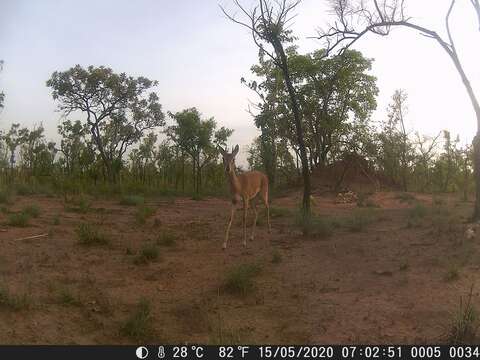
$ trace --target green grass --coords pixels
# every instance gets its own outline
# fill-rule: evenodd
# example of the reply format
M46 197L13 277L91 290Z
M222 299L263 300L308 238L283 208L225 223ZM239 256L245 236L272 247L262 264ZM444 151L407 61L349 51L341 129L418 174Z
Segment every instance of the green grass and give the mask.
M328 237L332 235L336 222L329 217L317 216L312 214L308 217L303 216L301 213L296 216L296 224L302 229L302 233L306 236L317 238L324 238Z
M154 214L156 210L153 208L144 205L139 207L138 208L135 214L135 219L138 224L145 224L148 218L149 218L154 215Z
M176 240L177 242L178 237L173 231L169 230L163 230L158 236L157 240L156 241L157 245L168 247L172 247L176 245Z
M5 308L10 310L17 311L30 307L30 300L26 294L21 295L17 295L11 294L8 290L4 288L0 288L0 309Z
M137 341L145 340L152 335L152 325L153 319L151 313L151 306L147 299L143 299L138 302L134 311L121 327L121 333L125 336L132 338Z
M229 269L226 274L223 284L223 289L229 293L234 294L245 295L250 292L254 290L254 278L259 275L261 271L261 267L257 264L239 264Z
M145 203L145 199L143 196L137 195L124 195L120 200L120 205L131 206L139 206L144 204Z
M158 247L154 244L147 244L141 249L139 253L134 259L134 263L138 265L146 264L150 262L158 260L159 256L159 251Z
M98 245L105 245L109 243L109 241L106 235L100 232L98 228L94 225L89 223L84 223L77 226L76 230L75 230L78 238L78 242L83 245L91 246Z
M32 204L34 205L29 205L24 207L22 210L22 212L27 214L32 217L35 218L39 217L39 216L41 212L40 207L39 209L38 205Z
M14 227L26 227L29 225L30 215L26 213L22 212L17 212L19 213L15 213L9 214L7 224Z
M66 210L73 212L80 213L84 214L89 212L91 209L91 202L84 196L80 196L80 197L70 200L70 205L66 206Z
M282 261L282 257L278 250L276 249L274 249L272 253L271 263L277 264L281 262Z
M459 270L457 266L452 265L448 270L445 275L444 278L445 281L450 282L458 280L460 278L460 274Z
M395 195L395 199L397 199L403 202L411 202L417 199L412 195L412 194L404 192L403 192Z
M477 333L479 325L479 321L478 313L472 302L472 299L473 285L466 299L463 297L460 298L460 305L453 315L450 327L447 332L446 337L446 342L450 344L469 344L478 343Z

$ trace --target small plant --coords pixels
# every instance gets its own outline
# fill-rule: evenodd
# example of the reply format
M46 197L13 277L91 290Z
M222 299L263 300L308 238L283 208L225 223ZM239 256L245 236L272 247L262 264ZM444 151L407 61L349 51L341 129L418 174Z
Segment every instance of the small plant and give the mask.
M399 193L394 197L397 199L403 202L411 202L417 199L411 194L406 192L401 192L403 193Z
M174 232L170 231L164 230L159 235L156 242L158 245L168 247L172 247L176 245L176 241L178 237Z
M157 246L153 244L148 244L143 247L140 252L134 260L134 263L138 265L145 264L157 260L159 257L159 251Z
M16 295L12 294L6 289L0 287L0 308L7 308L11 310L17 311L29 307L30 303L28 296L26 294L20 295Z
M287 208L277 207L270 206L269 211L271 218L287 217L292 215L292 211L291 210Z
M275 264L281 263L282 259L281 255L277 249L273 249L275 250L272 253L272 257L271 262Z
M473 285L466 300L462 296L460 299L460 305L453 317L452 323L446 337L449 344L466 344L479 342L476 336L479 325L478 320L478 314L472 302Z
M330 218L324 217L318 217L312 214L308 217L301 214L298 214L296 221L297 225L301 228L304 235L307 236L311 236L317 238L324 238L332 235L334 227L334 222Z
M70 201L71 205L66 207L66 209L70 211L84 214L85 213L89 212L91 209L91 202L84 196L80 196L80 197L73 199Z
M41 212L39 207L37 205L33 204L34 205L29 205L23 208L22 212L27 214L32 217L35 218L39 217L40 213Z
M0 190L0 203L3 204L9 204L11 199L10 194L10 193L5 190Z
M139 206L144 204L145 202L145 200L143 196L137 195L124 195L120 200L120 205L131 206Z
M97 227L88 223L84 223L79 225L76 229L76 231L80 244L89 246L96 245L104 245L109 243L108 238L103 234L99 231Z
M444 277L444 280L448 282L451 282L459 279L460 275L458 267L452 265L446 273Z
M58 295L58 302L61 304L71 306L77 306L81 305L81 302L77 299L75 297L68 289L64 288L63 288L59 290Z
M409 209L408 208L407 214L408 218L407 227L415 227L419 225L422 219L426 216L427 212L427 211L426 207L422 204L416 204L415 206Z
M30 218L29 214L22 212L18 212L20 213L13 213L8 216L8 225L15 227L24 227L28 226L28 225Z
M138 208L136 213L135 214L135 218L138 224L145 224L147 219L152 216L155 212L155 209L147 206L142 206Z
M56 225L60 225L60 216L61 215L57 214L53 217L52 224L58 226Z
M349 231L354 232L360 232L364 230L366 226L370 224L373 220L373 214L372 214L368 212L361 211L363 212L357 211L351 216L344 219L344 225Z
M138 341L144 340L151 335L152 331L152 323L151 306L149 302L145 299L141 299L136 306L135 310L122 326L121 329L121 333L126 336L130 337Z
M254 283L253 279L260 273L261 269L259 265L255 264L240 264L230 269L227 273L223 284L223 288L228 292L234 294L246 295L249 291L250 292L254 290Z

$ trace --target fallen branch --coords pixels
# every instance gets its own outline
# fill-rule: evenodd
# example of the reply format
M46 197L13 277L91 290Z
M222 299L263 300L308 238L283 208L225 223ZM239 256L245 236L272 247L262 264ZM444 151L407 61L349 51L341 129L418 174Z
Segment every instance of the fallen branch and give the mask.
M19 241L32 239L44 237L48 236L48 233L44 233L44 234L35 235L21 238L15 239L12 241Z

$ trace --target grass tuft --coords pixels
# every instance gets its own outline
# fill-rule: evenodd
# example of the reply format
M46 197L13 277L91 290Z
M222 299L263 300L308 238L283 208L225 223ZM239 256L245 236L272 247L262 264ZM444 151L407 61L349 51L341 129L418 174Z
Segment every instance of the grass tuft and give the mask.
M155 209L147 206L142 206L138 207L137 211L135 214L135 218L137 223L141 224L145 224L148 218L155 214Z
M79 225L76 229L77 236L80 244L89 246L98 245L106 245L109 241L106 235L100 232L98 228L94 225L88 223L84 223Z
M150 262L155 261L159 258L159 250L157 246L153 244L147 244L141 249L139 254L134 258L134 263L137 265L141 265L146 264Z
M261 271L261 267L256 264L240 264L233 267L227 271L226 275L224 280L223 287L226 291L232 294L236 294L245 295L249 292L254 291L254 279Z
M136 306L136 309L124 323L121 328L121 333L124 335L134 339L138 341L144 340L151 335L152 331L152 323L151 306L147 299L141 299Z
M13 213L8 216L8 225L15 227L25 227L29 225L30 215L24 212L20 212L18 213Z
M137 195L124 195L120 200L120 205L131 206L139 206L144 204L145 202L145 200L143 196Z
M466 344L479 343L476 335L479 326L478 319L478 313L472 302L473 286L472 286L466 300L462 296L460 299L460 304L458 310L454 313L452 322L450 328L447 333L446 340L449 344Z
M159 235L156 241L157 245L168 247L172 247L176 245L176 242L178 238L178 235L173 232L169 230L163 230Z
M32 204L34 205L29 205L23 208L22 212L34 218L40 217L39 216L41 211L38 205Z

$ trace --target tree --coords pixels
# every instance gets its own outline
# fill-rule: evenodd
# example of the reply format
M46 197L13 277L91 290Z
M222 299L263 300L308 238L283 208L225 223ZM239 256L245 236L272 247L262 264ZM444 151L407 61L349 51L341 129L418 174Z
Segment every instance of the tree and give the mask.
M233 131L223 127L216 131L216 123L214 118L203 120L199 111L195 108L190 108L174 114L170 112L168 114L177 124L168 127L167 131L167 135L171 140L177 144L179 148L191 157L192 163L192 173L195 192L197 195L200 193L202 181L202 169L219 155L218 146L225 146L227 140Z
M325 31L320 32L318 38L325 40L328 46L328 52L338 48L342 52L368 33L372 33L382 36L387 36L393 27L404 27L418 31L422 35L435 41L451 59L460 77L468 95L475 113L477 122L477 132L473 140L474 164L476 195L475 206L473 216L474 220L480 220L480 103L474 91L461 61L456 44L453 38L450 26L450 16L457 0L452 0L445 17L445 25L447 38L442 37L437 31L417 24L405 15L405 1L391 0L386 0L382 2L375 0L366 1L362 0L331 0L331 4L336 16L335 24ZM480 0L469 0L478 18L478 25L480 30Z
M53 99L59 102L58 109L67 116L77 111L86 113L86 122L90 130L93 142L102 159L107 176L110 181L116 181L123 157L129 146L139 141L147 130L153 129L164 125L164 117L158 97L154 92L146 93L158 83L143 77L134 78L123 73L119 74L114 73L111 68L89 66L86 70L78 65L64 72L55 71L47 82L47 86L51 88Z
M67 119L66 118L57 128L59 133L62 137L59 148L55 149L62 154L62 162L64 162L66 173L72 175L77 171L81 169L81 163L80 161L82 154L87 146L84 140L88 135L88 125L82 124L80 120L73 122Z
M258 0L258 5L249 12L236 0L233 1L245 17L244 21L236 19L235 17L230 15L222 8L223 13L232 21L249 29L251 32L253 40L262 53L266 54L273 62L277 68L281 70L288 97L290 110L293 115L296 135L296 140L298 145L302 167L302 174L304 186L302 209L304 216L308 218L311 214L310 203L310 195L311 191L310 178L310 173L302 123L302 115L299 106L298 97L294 87L288 62L283 44L290 43L294 40L291 30L287 29L288 24L293 19L292 13L301 0L290 2L286 0L273 1L265 0ZM267 50L265 45L269 45L273 48L273 52Z
M3 92L0 92L0 109L4 107L4 104L3 106L5 96ZM3 60L0 60L0 71L2 70L3 66Z

